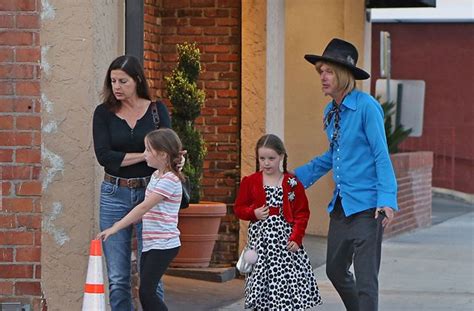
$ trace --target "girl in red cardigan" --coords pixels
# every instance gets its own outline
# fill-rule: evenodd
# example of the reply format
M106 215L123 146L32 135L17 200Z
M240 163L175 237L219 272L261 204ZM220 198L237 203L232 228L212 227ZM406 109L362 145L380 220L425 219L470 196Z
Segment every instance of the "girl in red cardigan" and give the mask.
M235 215L240 219L250 221L248 232L248 246L257 252L258 258L251 273L247 275L245 287L245 308L264 310L304 310L320 304L321 300L315 277L308 257L302 243L310 213L303 185L292 175L288 173L286 168L287 156L283 142L275 135L269 134L261 137L258 141L256 147L256 162L257 172L242 179L238 195L234 207Z

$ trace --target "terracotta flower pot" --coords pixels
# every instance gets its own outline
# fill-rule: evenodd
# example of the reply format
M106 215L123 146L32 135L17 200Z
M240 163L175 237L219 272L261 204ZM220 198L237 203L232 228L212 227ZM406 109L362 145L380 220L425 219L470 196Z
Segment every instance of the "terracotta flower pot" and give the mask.
M180 237L182 245L178 254L173 261L170 266L182 268L188 267L197 268L208 267L210 262L214 246L217 239L221 218L226 214L227 208L225 203L204 201L196 204L190 204L188 208L180 211L179 218L178 227L181 233Z

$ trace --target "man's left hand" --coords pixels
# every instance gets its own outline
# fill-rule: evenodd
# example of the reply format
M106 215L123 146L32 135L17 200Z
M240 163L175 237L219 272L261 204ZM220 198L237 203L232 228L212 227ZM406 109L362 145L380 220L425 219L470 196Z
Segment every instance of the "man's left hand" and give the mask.
M388 226L391 221L393 220L394 216L394 212L392 208L385 206L377 208L376 207L375 218L376 220L378 217L382 217L382 226L384 227Z

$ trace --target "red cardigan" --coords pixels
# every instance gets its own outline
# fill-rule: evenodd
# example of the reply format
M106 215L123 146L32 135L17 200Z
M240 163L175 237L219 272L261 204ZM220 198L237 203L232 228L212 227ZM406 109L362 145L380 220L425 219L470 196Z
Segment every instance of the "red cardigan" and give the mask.
M289 240L295 242L301 247L310 213L307 199L304 188L301 182L296 179L292 174L285 173L282 183L283 191L283 214L286 221L292 225L292 231ZM242 220L257 221L254 210L266 204L266 194L263 185L263 176L262 172L257 172L242 179L234 207L235 215ZM292 177L298 183L292 187L288 181ZM294 192L294 200L290 202L289 195L290 192Z

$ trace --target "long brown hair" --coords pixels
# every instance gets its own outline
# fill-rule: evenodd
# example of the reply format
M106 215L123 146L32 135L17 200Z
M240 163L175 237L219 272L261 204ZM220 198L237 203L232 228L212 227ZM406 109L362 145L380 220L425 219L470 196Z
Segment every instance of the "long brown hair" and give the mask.
M172 129L166 128L159 128L161 129L154 130L150 132L145 136L145 140L155 152L160 151L164 152L168 154L169 164L170 168L175 175L179 177L183 181L185 176L178 170L178 165L181 161L181 157L182 145L181 141L177 134Z
M258 155L258 151L260 148L265 147L274 150L279 156L284 155L283 162L283 170L286 174L287 170L287 155L285 147L282 140L277 136L273 134L266 134L261 137L257 142L255 150L256 160L256 171L258 172L260 169Z
M120 101L116 99L113 93L111 82L111 70L122 70L136 82L136 89L138 97L144 99L151 100L148 85L144 73L144 71L139 61L136 57L129 55L118 56L115 60L113 60L108 69L105 78L101 97L108 109L114 112L120 109L121 105L122 105Z

